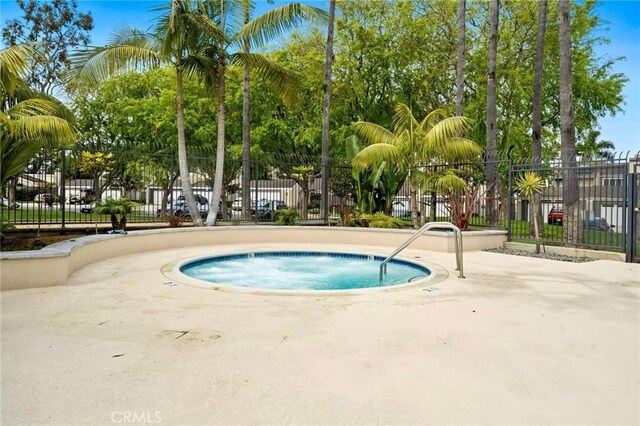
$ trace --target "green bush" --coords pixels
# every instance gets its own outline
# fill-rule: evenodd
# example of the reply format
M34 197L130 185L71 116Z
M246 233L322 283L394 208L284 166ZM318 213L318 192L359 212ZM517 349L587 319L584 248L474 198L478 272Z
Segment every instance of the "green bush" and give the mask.
M126 216L132 213L133 209L137 204L125 198L117 199L117 200L109 197L105 200L97 203L94 209L94 213L99 215L104 214L110 215L113 230L125 230L127 221ZM118 220L118 216L120 216L120 220Z
M16 228L12 223L8 222L0 221L0 240L4 240L5 238L5 234L6 232L11 230L15 230Z
M404 222L399 219L394 217L388 216L381 212L373 214L361 214L358 216L354 216L351 221L352 226L360 227L383 228L401 229L404 228Z
M274 217L277 223L281 224L290 225L296 223L299 219L299 215L297 210L291 209L283 209L275 211Z

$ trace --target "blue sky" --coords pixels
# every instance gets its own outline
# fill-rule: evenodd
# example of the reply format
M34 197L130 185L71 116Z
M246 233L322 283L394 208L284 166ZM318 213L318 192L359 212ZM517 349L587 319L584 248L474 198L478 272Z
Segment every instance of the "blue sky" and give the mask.
M622 108L626 111L613 117L605 117L600 120L601 130L601 139L613 141L618 151L629 151L636 152L640 150L640 0L607 0L600 3L599 8L600 14L610 25L598 34L611 39L610 45L598 47L597 53L601 56L615 58L623 55L627 60L616 63L614 71L624 73L630 80L624 90L625 104ZM134 27L144 29L148 27L157 13L148 10L163 1L133 1L129 0L113 1L99 1L77 0L81 11L92 11L95 27L92 33L92 44L96 45L105 44L109 34L116 25L124 23ZM14 0L0 0L0 22L21 16L21 12ZM265 1L256 0L258 13L273 7ZM326 1L305 0L305 2L320 7L326 7Z

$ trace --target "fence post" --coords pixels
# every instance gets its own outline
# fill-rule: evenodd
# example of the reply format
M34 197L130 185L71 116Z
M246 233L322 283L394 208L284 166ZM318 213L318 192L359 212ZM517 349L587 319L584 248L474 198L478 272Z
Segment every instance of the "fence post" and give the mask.
M512 220L513 198L513 163L511 157L508 160L508 189L507 194L508 198L507 211L507 241L511 241L512 233Z
M61 232L65 232L66 216L66 151L63 147L61 154L61 193L60 197L61 215L61 220L62 224L61 227Z
M629 184L628 182L627 194L628 216L626 257L626 262L633 263L636 256L637 256L636 249L636 244L637 228L638 224L636 219L637 213L635 210L636 206L636 201L638 197L637 190L638 173L637 172L637 165L635 165L633 173L628 173Z
M258 210L257 211L258 195L258 191L259 163L256 161L253 168L255 174L254 177L254 199L251 204L255 203L256 207L255 212L255 218L253 215L252 209L250 206L250 214L249 221L255 221L257 220L257 216Z

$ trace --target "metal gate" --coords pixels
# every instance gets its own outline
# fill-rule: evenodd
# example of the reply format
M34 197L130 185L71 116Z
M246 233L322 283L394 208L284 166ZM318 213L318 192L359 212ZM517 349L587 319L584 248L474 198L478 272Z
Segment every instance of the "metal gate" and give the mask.
M626 256L626 261L631 262L640 263L640 228L638 223L640 218L640 165L637 158L629 163L629 172L627 176L626 201L627 199L626 218L625 246Z

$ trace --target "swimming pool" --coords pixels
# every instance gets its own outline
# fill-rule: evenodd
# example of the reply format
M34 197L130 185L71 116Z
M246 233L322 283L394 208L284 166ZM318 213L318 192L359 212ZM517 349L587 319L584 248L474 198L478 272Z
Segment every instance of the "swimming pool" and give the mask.
M400 259L393 259L388 263L387 273L381 283L379 279L379 267L384 257L375 255L311 251L268 251L263 252L232 254L208 257L186 262L179 267L179 271L184 275L213 284L240 287L273 290L344 290L395 286L427 278L432 273L429 269L416 263Z

